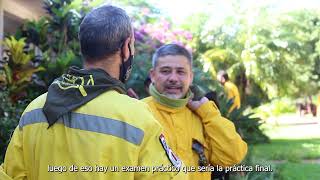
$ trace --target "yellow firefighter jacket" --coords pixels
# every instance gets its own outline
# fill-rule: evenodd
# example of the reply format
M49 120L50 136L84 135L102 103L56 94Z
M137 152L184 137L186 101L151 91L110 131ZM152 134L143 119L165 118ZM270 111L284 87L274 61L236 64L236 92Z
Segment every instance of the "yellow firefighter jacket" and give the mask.
M97 97L59 119L56 124L49 128L42 111L46 98L47 94L42 95L36 99L27 107L22 116L18 126L15 130L7 150L4 163L0 170L0 177L4 179L35 180L77 180L82 179L105 180L156 179L162 180L174 178L179 179L184 179L183 173L171 172L161 172L157 166L173 166L167 155L168 151L164 149L163 145L159 139L161 135L162 131L161 125L155 120L146 104L119 93L116 91L112 90L103 93Z
M239 91L236 85L233 83L229 81L226 81L224 85L224 89L227 94L227 98L229 99L233 99L233 103L231 107L230 108L229 112L233 111L232 110L236 108L240 108L241 104Z
M241 162L241 161L245 156L247 152L247 145L241 138L235 129L234 124L230 121L222 117L215 104L210 101L202 105L194 112L185 106L178 108L171 108L164 105L160 104L151 96L142 100L149 105L155 117L162 125L164 129L164 133L168 140L169 145L174 152L176 152L186 166L199 168L199 157L197 153L192 150L192 143L194 139L201 143L204 147L206 157L211 165L212 166L219 165L224 167L234 165ZM207 168L204 173L199 171L188 173L189 179L194 180L210 180L210 172L213 168Z

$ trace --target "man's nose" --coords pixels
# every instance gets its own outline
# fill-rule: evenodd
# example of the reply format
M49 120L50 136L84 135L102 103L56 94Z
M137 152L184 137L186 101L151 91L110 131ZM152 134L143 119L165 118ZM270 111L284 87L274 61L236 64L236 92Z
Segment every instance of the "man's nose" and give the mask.
M175 73L171 73L168 79L170 82L177 82L178 80L178 75Z

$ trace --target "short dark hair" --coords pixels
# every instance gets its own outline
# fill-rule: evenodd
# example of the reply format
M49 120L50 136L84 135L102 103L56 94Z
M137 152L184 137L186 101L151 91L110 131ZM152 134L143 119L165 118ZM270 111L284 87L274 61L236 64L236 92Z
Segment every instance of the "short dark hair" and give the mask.
M229 80L229 77L226 71L225 70L221 70L218 72L218 76L220 76L224 78L226 82L227 81Z
M152 61L152 67L155 68L157 64L158 59L161 57L167 56L170 55L174 56L179 55L185 56L188 60L190 64L191 68L192 66L192 56L190 52L185 48L177 44L166 44L168 45L164 45L157 49L155 53L153 54Z
M96 61L113 54L117 52L122 46L125 40L132 35L132 26L130 18L123 9L113 6L109 5L105 5L94 9L85 16L80 25L79 37L81 49L81 52L84 57L86 61Z

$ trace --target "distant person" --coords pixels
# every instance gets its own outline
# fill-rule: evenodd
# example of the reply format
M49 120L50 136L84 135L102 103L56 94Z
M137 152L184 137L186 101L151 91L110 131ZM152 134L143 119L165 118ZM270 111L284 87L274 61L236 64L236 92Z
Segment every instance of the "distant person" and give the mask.
M236 85L229 80L229 77L226 71L222 70L218 72L217 77L218 81L222 84L229 100L232 100L232 105L229 110L229 112L230 112L236 108L240 108L241 104L239 91Z
M186 166L191 167L207 166L209 165L213 166L218 165L223 167L230 166L240 163L247 153L247 145L236 131L233 123L221 116L220 112L214 103L205 97L198 97L193 100L194 96L190 89L193 80L192 63L192 56L187 49L176 44L168 44L157 49L153 56L152 63L152 68L150 71L150 75L152 82L149 87L151 96L142 100L149 105L155 117L164 127L164 133L168 138L168 143L172 149L176 152ZM188 173L188 180L211 180L211 172L207 170L206 172L201 172L197 171Z
M172 172L148 171L141 169L143 167L150 168L158 166L172 166L177 168L181 167L181 161L174 154L167 144L161 125L156 121L145 103L127 96L124 85L130 74L134 51L134 35L131 20L124 10L114 6L105 5L95 9L88 13L81 22L79 35L81 50L84 60L84 69L71 67L68 72L55 80L50 86L48 92L40 96L30 103L22 115L18 126L15 130L7 150L3 166L0 169L0 180L12 179L35 180L129 180L143 179L162 180L177 178L184 179L184 173ZM71 173L72 164L78 168Z
M310 96L308 96L309 100L308 106L307 106L309 114L310 112L315 118L317 115L317 102L315 105L312 101L312 97Z

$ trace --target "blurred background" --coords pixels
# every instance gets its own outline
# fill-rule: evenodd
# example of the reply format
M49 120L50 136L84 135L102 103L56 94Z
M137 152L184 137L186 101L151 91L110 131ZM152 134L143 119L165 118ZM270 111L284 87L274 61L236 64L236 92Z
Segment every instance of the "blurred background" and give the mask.
M77 36L79 24L86 13L91 9L105 3L120 6L130 14L135 28L136 48L133 71L126 88L131 88L142 98L147 96L143 86L151 65L151 58L156 48L167 43L177 43L185 47L193 54L195 75L194 84L198 86L201 92L215 91L217 95L216 101L223 116L234 122L239 133L250 145L249 153L242 164L248 165L271 165L273 172L241 172L231 174L231 179L279 179L316 180L320 179L320 41L320 0L267 0L263 1L251 0L192 0L188 1L178 0L111 0L107 1L99 0L0 0L0 146L0 164L3 160L6 147L24 109L34 98L46 92L51 82L66 71L70 65L83 66ZM231 81L239 88L241 99L241 108L229 112L231 102L227 99L223 88L216 79L218 70L227 70Z

